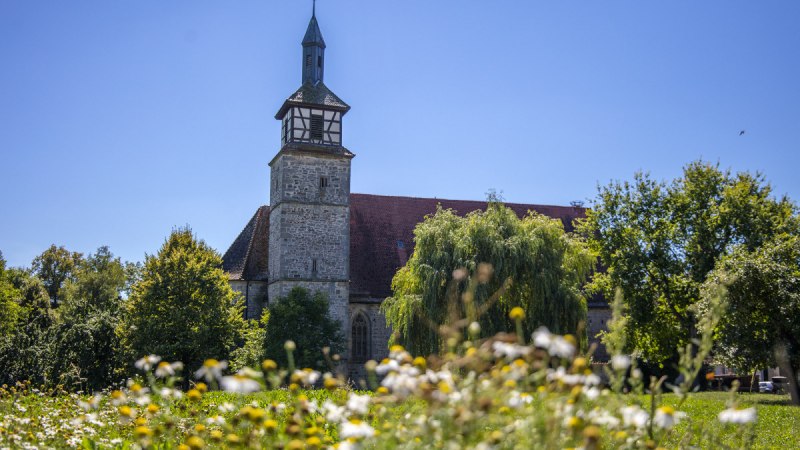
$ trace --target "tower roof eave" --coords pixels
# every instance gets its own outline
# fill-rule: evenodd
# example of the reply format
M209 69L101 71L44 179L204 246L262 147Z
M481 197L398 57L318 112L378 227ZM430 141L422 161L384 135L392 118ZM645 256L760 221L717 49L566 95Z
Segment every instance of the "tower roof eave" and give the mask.
M351 108L327 87L322 81L315 84L306 83L302 86L290 96L285 101L275 116L279 121L285 114L290 107L297 106L317 107L318 108L341 111L344 115Z

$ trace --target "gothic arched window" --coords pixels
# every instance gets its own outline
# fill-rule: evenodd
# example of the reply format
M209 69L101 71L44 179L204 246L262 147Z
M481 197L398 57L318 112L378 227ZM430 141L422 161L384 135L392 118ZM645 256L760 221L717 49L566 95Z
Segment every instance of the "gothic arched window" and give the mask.
M365 362L368 358L369 343L368 334L368 325L367 320L362 313L357 314L352 323L351 330L352 356L352 362Z

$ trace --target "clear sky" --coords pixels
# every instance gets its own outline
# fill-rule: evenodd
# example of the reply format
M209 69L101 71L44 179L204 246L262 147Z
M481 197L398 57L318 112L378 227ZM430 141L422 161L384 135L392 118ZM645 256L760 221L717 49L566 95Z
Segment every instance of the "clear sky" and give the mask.
M317 14L327 45L325 83L353 107L344 122L344 144L353 151L352 192L480 200L490 188L500 191L509 202L562 204L594 197L597 184L630 177L642 169L661 179L677 176L685 163L702 157L735 170L763 171L778 193L800 200L800 1L592 1L318 0ZM311 0L273 1L140 0L134 1L54 1L2 0L0 12L0 249L11 266L29 265L32 258L52 243L87 253L104 244L123 259L137 261L156 251L173 227L189 224L199 237L223 253L259 206L268 202L268 163L279 147L279 122L272 118L285 98L300 86L301 41L310 16Z

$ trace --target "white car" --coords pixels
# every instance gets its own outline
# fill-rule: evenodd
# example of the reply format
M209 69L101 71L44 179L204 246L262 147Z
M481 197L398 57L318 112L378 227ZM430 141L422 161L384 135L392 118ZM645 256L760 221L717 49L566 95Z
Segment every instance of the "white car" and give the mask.
M759 383L759 392L764 393L772 393L774 390L774 386L772 382L768 381L762 381L760 382Z

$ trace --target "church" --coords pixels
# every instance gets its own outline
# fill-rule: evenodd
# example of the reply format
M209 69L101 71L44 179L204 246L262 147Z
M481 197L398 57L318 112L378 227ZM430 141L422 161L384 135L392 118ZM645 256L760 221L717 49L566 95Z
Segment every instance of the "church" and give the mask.
M281 146L270 162L270 205L260 206L223 257L223 266L234 289L242 293L246 302L246 319L256 319L270 302L285 296L294 286L324 292L328 296L331 316L340 322L348 341L346 360L351 373L370 359L380 360L388 355L387 343L391 333L380 310L382 301L391 295L391 280L397 270L404 265L414 250L413 229L425 216L435 212L438 205L462 214L486 208L487 202L358 194L350 192L351 161L356 155L343 145L343 119L350 107L324 84L325 44L317 19L313 13L302 43L302 84L282 105L274 118L281 121ZM585 216L584 208L577 206L553 206L530 204L505 204L521 217L531 210L561 220L568 231L572 229L572 220ZM591 344L610 317L608 305L601 300L590 301L587 332Z

